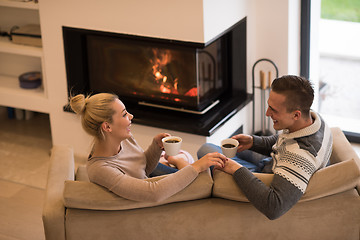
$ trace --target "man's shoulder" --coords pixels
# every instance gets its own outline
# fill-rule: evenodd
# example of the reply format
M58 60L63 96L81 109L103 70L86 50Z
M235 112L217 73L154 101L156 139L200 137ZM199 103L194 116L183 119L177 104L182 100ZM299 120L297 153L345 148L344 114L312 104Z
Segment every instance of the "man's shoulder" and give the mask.
M305 129L298 131L302 133L297 137L293 137L300 149L310 152L315 158L322 147L325 144L330 144L332 141L332 136L330 128L329 128L325 122L320 116L320 115L312 111L312 115L317 117L316 118L314 124Z

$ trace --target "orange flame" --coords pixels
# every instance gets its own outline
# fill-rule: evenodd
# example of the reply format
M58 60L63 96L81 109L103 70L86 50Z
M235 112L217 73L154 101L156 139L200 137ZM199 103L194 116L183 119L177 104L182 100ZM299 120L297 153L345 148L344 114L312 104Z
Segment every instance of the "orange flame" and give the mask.
M162 93L166 93L170 94L171 93L171 89L167 88L163 85L160 86L160 90Z
M189 90L189 91L185 93L185 96L189 96L193 97L197 96L198 92L197 93L197 89L198 88L194 87L193 88Z
M179 95L178 89L179 79L177 78L174 79L169 81L168 76L165 75L163 71L164 67L172 61L172 57L171 52L170 50L160 50L156 48L152 49L154 57L153 59L149 59L152 65L152 73L154 77L155 82L160 85L159 89L161 93L170 94L174 94ZM196 87L194 87L187 92L186 91L185 96L190 96L192 97L197 96L198 92ZM181 101L178 97L173 101Z
M152 49L153 51L154 58L149 61L153 64L152 69L153 74L156 82L160 84L160 90L162 93L166 93L170 94L170 93L174 94L178 94L177 89L178 80L177 77L174 81L174 84L172 85L168 82L168 78L167 76L163 74L162 70L165 66L171 62L172 58L170 51L171 50L159 51L156 49Z

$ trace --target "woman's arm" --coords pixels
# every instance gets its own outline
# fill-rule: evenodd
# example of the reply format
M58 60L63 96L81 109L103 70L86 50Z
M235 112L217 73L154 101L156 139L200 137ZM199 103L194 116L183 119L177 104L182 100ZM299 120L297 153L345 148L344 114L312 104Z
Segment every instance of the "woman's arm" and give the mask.
M227 160L225 156L219 153L209 153L197 161L190 165L183 168L175 173L166 175L165 177L157 181L153 181L153 182L135 178L127 175L120 169L107 164L106 161L99 161L94 163L89 167L88 165L88 174L90 181L91 181L105 187L116 194L120 196L131 200L152 202L161 201L173 195L186 187L197 177L199 173L206 170L211 166L215 166L222 168Z
M93 170L89 172L89 177L91 181L100 185L108 189L118 195L127 199L138 201L153 202L161 201L173 195L186 187L198 176L198 172L191 166L188 166L175 173L167 175L163 178L155 182L147 181L128 176L118 169L110 166L100 166L96 167L94 166Z
M162 151L162 150L158 144L154 139L152 142L152 143L144 153L145 153L146 161L146 165L145 172L147 176L153 172L157 165L159 161Z

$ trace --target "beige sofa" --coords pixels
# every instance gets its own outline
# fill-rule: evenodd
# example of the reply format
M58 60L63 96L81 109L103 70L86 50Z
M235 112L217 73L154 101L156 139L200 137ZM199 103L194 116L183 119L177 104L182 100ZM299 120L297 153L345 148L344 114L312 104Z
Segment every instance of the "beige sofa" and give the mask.
M220 171L215 171L213 179L209 172L203 172L190 186L166 200L161 202L136 202L119 197L99 186L88 181L86 171L82 166L74 175L74 156L71 148L64 146L53 147L45 203L43 211L43 220L46 239L78 240L83 239L157 239L204 239L208 240L215 239L328 239L360 239L360 160L339 128L333 128L334 146L331 158L331 165L315 173L310 181L307 191L300 201L288 212L277 220L269 220L251 205L236 185L231 176ZM273 176L272 174L257 174L264 183L269 184Z

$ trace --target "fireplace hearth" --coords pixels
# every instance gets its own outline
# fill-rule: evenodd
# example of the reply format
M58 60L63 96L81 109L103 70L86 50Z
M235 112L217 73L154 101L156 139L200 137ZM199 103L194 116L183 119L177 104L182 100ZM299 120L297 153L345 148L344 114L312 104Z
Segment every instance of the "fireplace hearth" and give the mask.
M63 33L68 89L69 96L80 93L89 94L101 92L111 92L117 94L127 107L129 111L135 115L134 122L146 125L165 128L208 136L220 125L247 104L253 97L246 92L246 17L206 44L121 34L68 27L63 27ZM70 110L65 106L66 111Z

